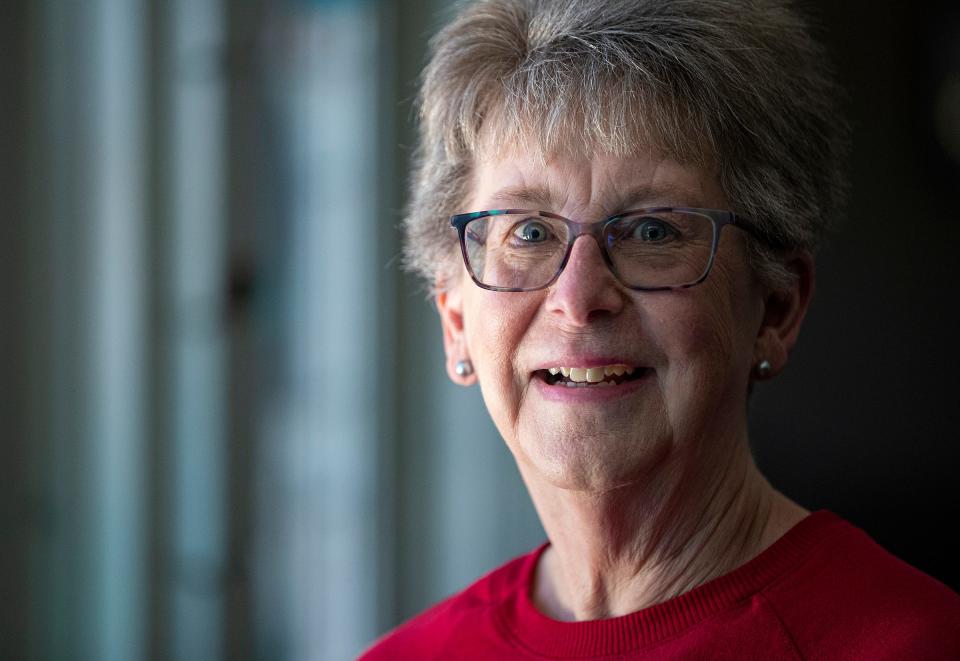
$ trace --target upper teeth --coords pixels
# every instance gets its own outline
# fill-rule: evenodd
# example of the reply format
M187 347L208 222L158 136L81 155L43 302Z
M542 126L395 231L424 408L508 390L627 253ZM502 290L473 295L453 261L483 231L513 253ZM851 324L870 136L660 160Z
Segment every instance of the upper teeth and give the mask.
M605 366L584 368L582 367L552 367L548 370L550 374L555 375L559 373L575 382L585 382L598 383L608 376L620 376L625 374L629 375L633 373L634 368L622 364Z

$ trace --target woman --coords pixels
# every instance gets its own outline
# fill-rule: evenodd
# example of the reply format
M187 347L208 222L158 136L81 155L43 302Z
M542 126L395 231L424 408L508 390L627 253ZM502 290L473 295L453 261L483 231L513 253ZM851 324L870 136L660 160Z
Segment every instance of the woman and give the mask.
M441 320L450 378L462 385L479 384L492 418L516 460L550 540L380 639L363 658L960 658L960 596L889 554L858 529L826 509L811 513L773 488L759 472L749 452L746 411L752 383L772 379L784 369L814 292L814 251L841 203L843 126L834 109L835 89L824 71L823 55L796 14L783 1L584 1L491 0L470 5L437 37L423 83L420 152L406 226L408 262L432 283Z

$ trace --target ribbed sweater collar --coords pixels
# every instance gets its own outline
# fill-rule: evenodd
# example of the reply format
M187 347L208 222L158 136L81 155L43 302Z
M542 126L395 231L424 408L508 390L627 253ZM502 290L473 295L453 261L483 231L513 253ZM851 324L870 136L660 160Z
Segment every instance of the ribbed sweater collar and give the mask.
M552 619L539 612L532 602L531 593L535 568L549 541L524 559L519 578L520 588L501 604L498 614L501 626L506 633L527 649L545 656L560 657L615 655L635 651L676 635L712 615L721 612L759 592L778 577L793 567L819 543L842 529L853 529L852 525L828 510L818 510L808 515L753 559L729 573L712 580L674 598L620 617L582 622L563 622Z

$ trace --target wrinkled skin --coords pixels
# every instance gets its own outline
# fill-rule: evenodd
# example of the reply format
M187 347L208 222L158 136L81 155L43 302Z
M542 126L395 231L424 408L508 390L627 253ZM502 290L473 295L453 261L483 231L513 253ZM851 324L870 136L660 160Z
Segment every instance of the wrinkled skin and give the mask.
M479 382L487 408L519 466L557 553L545 555L544 589L557 601L553 606L569 616L608 614L646 602L639 592L662 597L695 581L681 570L702 577L736 564L776 538L805 511L773 491L753 465L747 442L746 400L749 384L761 359L771 362L773 376L783 369L813 292L813 264L806 254L794 256L790 264L799 276L793 290L769 292L749 269L743 231L728 227L723 231L717 257L707 280L691 289L642 293L623 287L607 267L595 240L580 236L559 279L546 290L520 293L492 292L476 287L464 270L457 283L442 283L438 301L451 380L466 385ZM554 158L545 165L519 154L484 160L475 166L473 194L457 212L509 207L538 208L590 223L627 209L657 206L681 206L726 209L731 206L712 173L662 157ZM551 389L533 372L550 367L597 364L623 363L649 370L645 377L630 387L616 386L600 397L582 390L550 396ZM693 544L710 507L723 508L711 537ZM698 571L690 557L677 562L677 553L696 553L711 560ZM476 371L468 376L456 375L455 363L470 358ZM751 540L735 539L732 531L750 528ZM764 519L744 525L745 516ZM623 594L613 596L610 583Z

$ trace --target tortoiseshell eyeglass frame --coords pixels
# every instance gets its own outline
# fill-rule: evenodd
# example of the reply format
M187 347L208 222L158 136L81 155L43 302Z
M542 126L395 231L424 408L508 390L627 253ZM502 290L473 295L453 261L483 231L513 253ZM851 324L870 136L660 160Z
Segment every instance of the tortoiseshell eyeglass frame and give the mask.
M611 273L627 288L638 291L665 291L691 288L705 281L713 265L719 244L721 230L728 225L736 227L757 237L762 236L753 222L731 211L690 207L650 207L624 211L602 220L589 223L581 223L551 212L526 209L497 209L457 214L450 217L450 225L457 231L463 260L469 274L476 285L486 290L505 292L525 292L542 290L552 285L563 271L568 261L574 242L580 237L586 235L594 238ZM713 236L710 257L704 272L694 281L666 286L635 286L624 282L619 276L608 252L604 238L608 228L615 222L627 216L653 215L659 213L681 213L698 215L710 220L713 225ZM476 275L470 261L466 245L466 226L471 221L487 217L526 214L562 221L567 227L569 236L564 255L556 272L548 282L539 286L523 288L502 287L485 284Z

